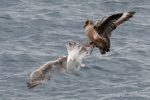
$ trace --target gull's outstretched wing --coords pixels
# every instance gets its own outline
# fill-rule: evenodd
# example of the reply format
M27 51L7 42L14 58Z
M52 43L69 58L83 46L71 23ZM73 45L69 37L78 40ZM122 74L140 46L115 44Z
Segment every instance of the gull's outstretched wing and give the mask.
M36 86L44 83L48 81L48 79L49 81L51 77L54 69L58 69L62 68L66 66L67 59L68 58L64 56L64 57L59 58L56 60L47 62L47 63L43 65L39 68L32 72L29 77L27 84L28 88L32 88Z

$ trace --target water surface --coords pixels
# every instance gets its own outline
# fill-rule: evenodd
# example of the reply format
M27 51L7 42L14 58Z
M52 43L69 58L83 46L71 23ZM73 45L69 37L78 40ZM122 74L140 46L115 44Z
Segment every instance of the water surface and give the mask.
M150 100L150 36L149 32L150 22L150 0L81 0L13 0L1 0L0 7L0 100ZM61 73L53 77L53 79L46 84L38 87L32 90L28 90L26 86L26 81L30 73L44 63L50 60L53 60L60 56L66 55L67 51L65 45L68 41L73 40L85 43L87 40L83 27L85 20L92 19L95 21L102 18L103 16L107 16L119 12L129 11L131 10L137 12L134 18L120 26L113 33L111 38L112 44L110 53L102 56L96 48L92 55L87 57L84 61L86 67L74 74L63 74Z

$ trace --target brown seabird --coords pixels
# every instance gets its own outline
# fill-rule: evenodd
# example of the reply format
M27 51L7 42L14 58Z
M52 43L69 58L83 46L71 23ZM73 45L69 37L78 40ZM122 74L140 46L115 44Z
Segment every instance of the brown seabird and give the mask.
M93 45L93 47L95 46L100 49L101 54L105 54L105 53L110 51L110 40L111 32L119 25L130 19L135 13L136 12L127 12L123 13L120 13L114 14L110 16L105 20L99 21L98 21L95 26L92 20L87 20L85 23L84 27L87 35L90 40L89 45Z

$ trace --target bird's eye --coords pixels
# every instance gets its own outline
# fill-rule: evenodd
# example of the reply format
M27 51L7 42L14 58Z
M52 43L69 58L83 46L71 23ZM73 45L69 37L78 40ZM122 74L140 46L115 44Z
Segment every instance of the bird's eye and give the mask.
M85 25L86 24L87 25L89 21L86 21Z

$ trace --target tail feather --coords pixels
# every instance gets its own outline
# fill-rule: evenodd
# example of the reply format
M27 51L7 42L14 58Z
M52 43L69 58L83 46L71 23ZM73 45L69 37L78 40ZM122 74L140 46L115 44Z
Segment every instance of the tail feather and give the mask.
M103 55L107 52L106 51L100 48L99 49L101 54Z

